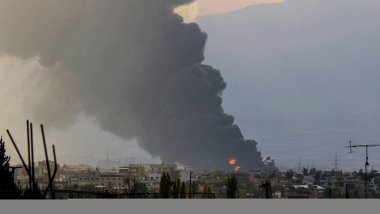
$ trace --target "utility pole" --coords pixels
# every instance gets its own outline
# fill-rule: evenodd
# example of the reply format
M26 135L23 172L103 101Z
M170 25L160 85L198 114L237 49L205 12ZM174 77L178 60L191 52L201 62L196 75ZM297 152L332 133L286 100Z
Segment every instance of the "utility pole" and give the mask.
M367 169L369 165L368 158L369 160L368 153L368 148L371 147L376 147L380 146L380 144L372 144L356 145L352 145L352 141L348 141L348 143L351 145L347 146L350 150L349 153L353 153L352 148L359 148L357 147L365 148L366 155L365 168L365 186L364 184L365 190L365 198L368 198L368 178Z
M191 185L192 176L192 172L190 172L190 176L189 185L189 198L191 198L192 184Z
M30 136L29 125L29 121L28 119L26 123L27 129L27 140L28 156L28 166L29 170L31 170L31 151ZM32 179L33 178L29 177L29 188L32 189ZM32 172L28 172L30 173Z
M109 149L107 144L106 149L106 167L108 170L109 166Z
M336 152L335 155L335 171L338 171L338 156Z

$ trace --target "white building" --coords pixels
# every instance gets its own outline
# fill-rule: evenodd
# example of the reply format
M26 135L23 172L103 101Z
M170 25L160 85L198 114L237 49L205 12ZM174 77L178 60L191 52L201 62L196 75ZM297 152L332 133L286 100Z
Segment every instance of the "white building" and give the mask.
M302 180L302 184L307 185L314 185L315 180L314 176L310 176L310 175L308 176L304 176Z
M125 175L116 173L107 173L103 174L80 174L74 177L70 177L68 180L68 185L87 185L102 186L121 187L125 187Z

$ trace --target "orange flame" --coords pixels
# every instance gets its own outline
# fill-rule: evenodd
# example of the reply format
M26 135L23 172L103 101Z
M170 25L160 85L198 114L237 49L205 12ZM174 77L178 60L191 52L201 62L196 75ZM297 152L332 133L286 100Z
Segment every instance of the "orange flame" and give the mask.
M238 166L235 166L234 169L236 171L237 171L242 167Z
M231 165L235 165L237 162L237 160L233 158L229 159L229 164Z

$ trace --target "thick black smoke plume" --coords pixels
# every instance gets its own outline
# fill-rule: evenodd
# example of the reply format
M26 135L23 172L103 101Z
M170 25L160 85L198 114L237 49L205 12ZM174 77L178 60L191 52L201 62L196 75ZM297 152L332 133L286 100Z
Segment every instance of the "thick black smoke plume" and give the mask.
M84 113L95 117L103 129L125 138L136 138L140 146L154 155L160 156L164 162L178 162L198 168L227 168L229 157L237 157L239 165L246 169L264 169L269 167L263 163L254 140L244 140L240 130L234 123L234 118L223 111L221 94L226 85L219 71L209 66L201 64L204 59L203 53L207 36L195 23L184 24L181 17L172 12L175 7L192 1L190 0L30 0L26 1L0 1L0 52L24 59L38 56L42 65L49 68L48 79L48 92L34 108L34 117L44 120L48 124L59 126L70 125L79 113Z

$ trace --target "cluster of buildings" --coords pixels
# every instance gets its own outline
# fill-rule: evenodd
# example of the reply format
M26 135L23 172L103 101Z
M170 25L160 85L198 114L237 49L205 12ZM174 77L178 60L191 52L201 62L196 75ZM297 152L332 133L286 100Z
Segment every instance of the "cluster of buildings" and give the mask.
M93 191L102 191L106 190L123 191L128 187L128 181L137 181L143 184L149 192L158 192L161 178L161 176L164 172L168 172L172 181L179 179L183 182L185 182L188 187L191 179L192 192L202 192L205 187L209 188L216 197L225 197L226 189L226 180L229 175L234 174L238 183L238 197L245 198L263 198L268 196L267 192L270 191L271 197L276 198L359 198L364 197L364 182L365 176L362 171L357 172L327 171L322 171L314 169L309 170L305 169L301 172L295 172L291 170L284 172L275 171L271 172L249 171L234 171L230 172L215 170L216 171L200 170L197 171L187 167L181 167L176 164L131 164L108 170L97 168L82 164L74 165L70 165L65 164L59 166L58 172L54 183L55 189L89 189ZM368 192L371 197L377 197L380 193L380 175L375 171L371 171L367 177L368 185ZM42 189L48 185L46 161L36 162L35 178ZM26 172L21 168L15 171L15 182L20 186L26 188L28 185L28 177ZM264 184L269 184L269 189L268 185L264 189ZM51 161L51 169L54 165Z
M99 168L95 168L89 165L80 164L76 165L71 165L65 164L63 165L58 165L57 174L54 183L55 189L80 189L92 187L91 191L97 189L100 191L105 189L110 190L122 190L128 187L127 181L137 181L143 183L149 191L158 191L161 178L161 176L164 172L168 172L173 181L178 178L185 182L190 180L190 168L181 168L176 164L130 164L127 166L123 166L109 170ZM45 160L35 163L35 177L38 184L41 188L45 188L48 184L48 174ZM14 171L14 177L16 184L23 188L27 188L29 184L29 178L27 172L21 167ZM50 161L51 169L54 169L54 163Z
M367 174L367 179L366 176L362 171L346 172L339 170L324 171L313 169L310 170L304 169L303 172L293 172L292 170L284 172L278 172L274 173L270 176L260 173L253 177L258 180L250 180L254 183L261 183L265 180L270 181L272 188L272 193L274 198L365 198L365 184L367 180L367 189L368 197L373 198L380 197L380 174L375 171L372 171Z

